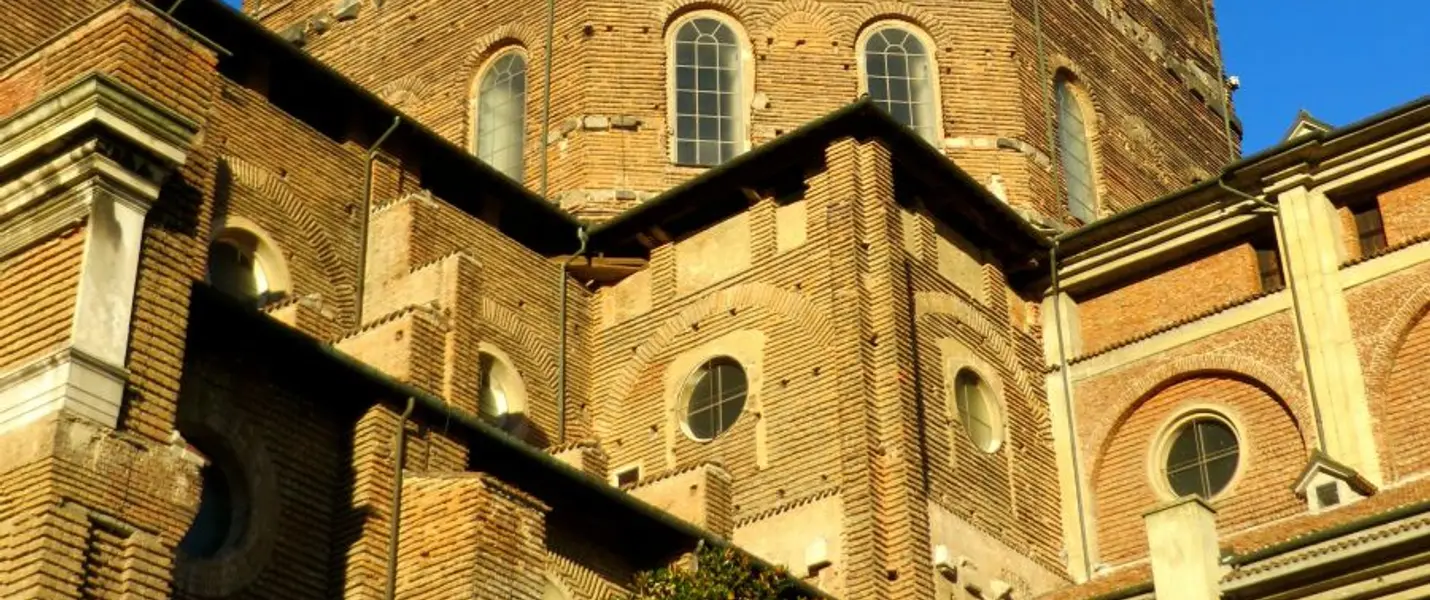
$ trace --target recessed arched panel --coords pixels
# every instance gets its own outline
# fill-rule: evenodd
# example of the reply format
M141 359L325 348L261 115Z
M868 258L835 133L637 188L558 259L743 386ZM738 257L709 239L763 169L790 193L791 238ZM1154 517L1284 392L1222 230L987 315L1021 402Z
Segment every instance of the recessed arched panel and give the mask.
M1092 482L1100 562L1114 566L1145 557L1147 549L1142 515L1149 509L1176 498L1177 490L1208 489L1218 513L1218 528L1224 535L1304 510L1304 505L1290 488L1308 458L1299 425L1286 404L1258 382L1230 374L1208 373L1179 378L1136 403L1124 414L1103 445L1092 474ZM1210 482L1200 486L1181 481L1188 470Z

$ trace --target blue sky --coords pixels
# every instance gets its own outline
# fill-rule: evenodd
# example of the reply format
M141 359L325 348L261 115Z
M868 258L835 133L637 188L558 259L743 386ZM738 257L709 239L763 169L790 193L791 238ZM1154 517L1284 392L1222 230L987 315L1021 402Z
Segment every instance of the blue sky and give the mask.
M1228 73L1240 77L1241 89L1234 94L1236 111L1246 127L1243 148L1247 154L1276 143L1302 107L1331 125L1342 126L1430 93L1430 8L1424 0L1220 0L1215 3Z
M1331 125L1343 125L1430 93L1430 9L1424 0L1215 0L1228 74L1240 76L1242 87L1235 95L1236 109L1245 126L1244 151L1248 154L1276 143L1302 107ZM224 0L236 5L239 0Z

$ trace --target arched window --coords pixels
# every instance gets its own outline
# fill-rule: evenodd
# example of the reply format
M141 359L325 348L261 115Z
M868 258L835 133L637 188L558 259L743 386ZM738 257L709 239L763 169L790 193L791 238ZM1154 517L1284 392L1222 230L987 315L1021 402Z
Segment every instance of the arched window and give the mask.
M935 143L938 137L937 73L930 52L930 45L912 31L900 25L886 25L871 29L862 42L862 62L865 87L872 100L891 115L895 120L909 127L925 139Z
M1184 422L1174 432L1169 445L1165 462L1165 473L1171 490L1179 496L1195 494L1209 500L1227 487L1235 474L1239 463L1239 443L1236 433L1224 420L1210 416L1201 416Z
M1058 77L1055 86L1057 109L1057 150L1060 160L1069 215L1086 224L1096 219L1096 196L1092 155L1088 133L1089 129L1080 100L1066 77Z
M744 132L743 108L746 102L743 91L744 80L741 38L732 25L720 18L702 13L677 25L671 43L671 62L673 74L674 118L674 161L679 164L707 166L717 165L735 156L741 149Z
M506 175L519 181L523 178L523 156L525 127L526 57L520 49L510 49L497 54L482 71L477 90L474 145L478 157Z
M207 282L223 293L243 301L264 304L281 296L288 288L289 277L283 257L274 244L252 221L231 215L210 244L206 275Z

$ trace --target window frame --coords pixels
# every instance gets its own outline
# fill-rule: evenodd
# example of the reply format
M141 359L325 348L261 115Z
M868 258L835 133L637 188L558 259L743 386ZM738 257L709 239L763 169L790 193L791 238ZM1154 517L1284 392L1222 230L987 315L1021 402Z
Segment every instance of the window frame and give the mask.
M748 33L736 18L719 10L702 9L686 12L671 20L666 28L664 42L666 73L666 128L667 158L673 166L692 168L710 168L718 166L749 151L751 147L750 137L754 90L754 69L753 50ZM717 19L733 32L738 54L737 98L735 115L736 129L734 140L734 153L720 162L707 164L679 161L678 100L677 83L678 79L676 39L681 29L691 22L700 19Z
M874 35L888 29L899 29L911 35L924 45L932 81L929 87L929 101L932 105L932 123L926 133L910 127L915 134L941 150L941 142L945 136L942 100L942 88L943 82L937 58L937 44L923 29L908 21L899 19L885 19L870 23L862 29L854 44L858 77L858 91L860 95L869 94L869 77L866 46Z
M1203 500L1212 501L1221 499L1233 494L1251 462L1251 445L1234 412L1223 406L1202 405L1192 407L1175 415L1160 428L1154 445L1148 453L1149 476L1155 491L1165 502L1181 498L1171 485L1168 461L1176 439L1183 429L1198 421L1209 420L1218 422L1229 430L1237 443L1236 464L1232 474L1220 490Z
M983 454L994 455L1000 451L1006 438L1006 420L1000 395L988 379L978 370L969 365L957 365L952 369L948 392L952 417L962 427L967 438L973 447ZM960 381L966 376L974 378L974 386L978 389L981 402L991 422L983 423L988 429L990 438L982 442L977 439L969 421L973 419L972 410L965 411L961 392Z
M530 88L529 68L530 64L530 56L524 47L518 44L512 44L494 49L476 72L470 84L470 93L469 110L471 126L469 141L469 151L480 160L499 172L520 183L525 181L527 141L527 130L529 105L527 101ZM521 119L518 156L520 161L518 174L507 173L499 166L481 157L480 140L482 122L481 115L482 83L498 62L512 55L519 56L523 64L523 85L521 107Z
M1358 245L1359 257L1363 258L1377 254L1389 247L1382 210L1377 199L1372 198L1366 202L1349 207ZM1367 249L1367 239L1372 240L1372 247ZM1373 227L1367 227L1366 221L1373 221Z
M717 354L701 359L686 376L681 386L677 413L681 429L688 438L699 443L709 443L734 430L744 417L751 411L753 379L750 368L733 356L726 354ZM708 437L701 437L690 427L691 403L697 382L696 377L709 366L717 362L731 364L738 368L744 380L744 389L739 410L731 421L722 428L716 426ZM720 398L718 393L710 400L712 409L718 403L722 404L729 401L728 398Z
M204 282L213 285L210 273L213 247L220 244L230 245L253 263L253 270L260 273L266 285L264 289L256 290L254 297L240 299L261 306L290 292L292 283L290 273L282 252L274 240L254 221L235 215L228 215L213 228L215 232L206 248Z
M527 388L519 370L510 355L499 348L487 342L480 342L478 346L478 375L476 403L478 416L496 423L506 428L517 416L527 413L528 401ZM482 410L482 398L488 385L487 380L489 376L498 381L503 390L506 410L498 414L490 414ZM482 366L482 361L491 360L491 371ZM502 369L497 375L497 368Z
M1077 76L1063 68L1053 78L1053 101L1054 122L1055 160L1058 166L1059 190L1062 195L1062 206L1070 218L1083 225L1096 221L1100 218L1103 192L1100 188L1097 125L1097 116L1095 104ZM1062 137L1065 120L1061 107L1064 95L1078 108L1082 125L1081 134L1087 158L1086 165L1087 185L1090 196L1087 208L1090 214L1085 220L1073 211L1072 195L1068 180L1068 171L1064 156Z

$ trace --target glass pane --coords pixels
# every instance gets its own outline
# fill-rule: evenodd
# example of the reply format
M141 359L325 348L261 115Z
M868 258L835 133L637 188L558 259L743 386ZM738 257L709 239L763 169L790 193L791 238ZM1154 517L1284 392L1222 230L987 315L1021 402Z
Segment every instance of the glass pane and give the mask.
M688 67L676 67L676 90L688 90L693 89L696 84L696 70Z
M1198 458L1196 440L1193 427L1185 426L1179 430L1174 439L1167 460L1166 468L1170 471L1185 467L1196 462Z
M1227 425L1219 421L1207 419L1196 422L1197 427L1201 436L1202 452L1209 457L1237 449L1237 441L1234 434Z
M1171 488L1177 496L1183 496L1195 494L1207 495L1202 487L1202 483L1200 469L1194 468L1187 468L1182 470L1169 473L1168 478Z
M701 67L715 67L719 66L719 48L715 45L704 43L696 44L695 51L695 64Z
M887 76L891 78L904 79L908 79L909 71L906 56L901 53L887 55L886 66L887 72Z
M695 64L695 46L691 43L676 43L676 55L675 59L678 66L691 66ZM689 28L682 29L682 33L689 31Z
M221 241L211 244L207 276L209 283L225 294L244 300L251 300L257 297L257 287L254 276L252 260L241 250L230 242Z
M697 164L696 146L694 142L686 141L678 141L676 145L677 150L676 155L677 162L683 164Z
M1205 468L1209 487L1208 496L1214 495L1222 491L1231 480L1235 472L1238 462L1238 456L1234 454L1226 457L1216 459L1207 463Z
M722 397L727 398L737 395L743 396L747 390L747 380L743 369L737 364L730 362L718 364L716 371L719 376L720 392Z
M697 439L711 439L715 434L713 418L713 412L709 410L705 410L697 413L692 413L688 416L687 425L690 431L691 435Z
M688 410L692 413L708 409L712 403L715 395L714 378L709 370L702 368L693 375L695 379L691 388Z
M697 144L697 163L703 165L711 165L718 164L722 159L722 155L720 151L720 143L715 140L700 140Z
M895 101L890 103L889 111L895 120L901 124L912 125L912 112L908 103ZM896 86L890 91L895 91L895 97L899 95L898 89L903 86Z
M738 419L743 409L746 399L746 395L742 393L727 399L721 406L721 418L718 431L722 432L730 428Z
M676 92L676 111L678 115L692 115L696 114L695 98L696 96L693 92L683 91Z
M182 552L191 557L206 558L215 556L224 546L229 537L233 523L235 505L228 481L223 472L212 463L201 469L201 496L199 509L189 529L179 545Z
M711 67L702 67L697 69L696 84L701 91L717 91L719 86L721 70Z
M870 40L870 51L866 53L866 69L869 76L874 77L881 77L887 73L883 55L872 50L878 35L875 38Z

